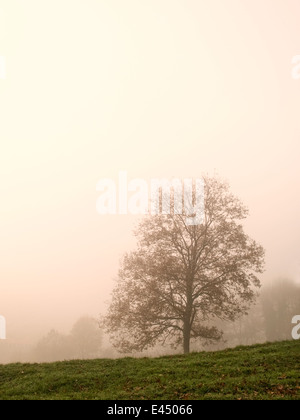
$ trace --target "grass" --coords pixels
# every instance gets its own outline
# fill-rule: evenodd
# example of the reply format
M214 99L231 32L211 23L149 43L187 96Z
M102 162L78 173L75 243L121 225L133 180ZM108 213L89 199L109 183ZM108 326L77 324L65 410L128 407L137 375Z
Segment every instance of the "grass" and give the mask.
M158 358L145 358L141 359L127 358L112 360L105 359L84 361L74 361L46 364L16 364L0 366L0 400L162 400L214 400L219 399L234 400L245 399L268 400L300 400L300 341L288 341L284 342L243 347L210 353L202 352L184 356L169 356Z

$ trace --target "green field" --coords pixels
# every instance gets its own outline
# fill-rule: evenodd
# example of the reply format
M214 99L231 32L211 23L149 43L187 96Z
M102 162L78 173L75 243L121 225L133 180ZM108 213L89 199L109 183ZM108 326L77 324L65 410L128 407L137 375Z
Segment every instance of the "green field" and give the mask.
M243 347L212 353L208 352L196 353L186 356L170 356L158 358L145 358L141 359L127 358L115 360L104 359L88 361L75 361L47 364L16 364L0 366L0 400L31 400L83 399L92 400L127 400L158 400L162 399L173 400L254 399L300 399L300 341L289 341L285 342Z

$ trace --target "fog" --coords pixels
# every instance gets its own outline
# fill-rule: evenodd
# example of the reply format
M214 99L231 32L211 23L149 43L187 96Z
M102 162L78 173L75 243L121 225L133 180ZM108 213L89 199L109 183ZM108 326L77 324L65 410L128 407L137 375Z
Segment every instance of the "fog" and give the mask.
M0 362L41 360L34 352L38 344L53 330L68 338L75 323L82 317L97 318L106 311L122 255L136 246L132 230L139 218L131 215L100 216L96 211L97 183L102 177L117 180L120 170L127 170L129 178L201 177L202 173L217 174L228 181L232 191L250 208L250 215L245 223L247 233L266 248L266 270L261 278L265 290L278 279L290 290L290 281L300 285L300 165L300 127L299 123L300 81L293 77L292 58L300 54L299 27L300 5L298 1L251 0L205 1L154 0L150 2L137 0L63 0L0 0L0 56L5 57L6 77L0 80L0 314L6 318L8 339L0 344L8 350L0 356ZM252 337L229 335L227 345L285 338L281 333L268 335L266 326L262 324L262 332ZM103 352L96 355L105 357L109 344L104 337ZM232 333L236 326L225 326Z

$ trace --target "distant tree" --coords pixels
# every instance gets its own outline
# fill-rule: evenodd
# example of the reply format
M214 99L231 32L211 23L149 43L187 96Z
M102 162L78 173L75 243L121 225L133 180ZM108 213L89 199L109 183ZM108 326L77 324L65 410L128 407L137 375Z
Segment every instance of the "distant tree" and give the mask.
M73 348L73 353L76 358L84 359L95 358L99 356L102 344L103 335L100 329L99 324L96 320L90 317L81 317L75 324L72 329L71 333L71 337Z
M291 340L291 336L292 326L291 321L294 316L300 314L300 286L288 279L280 279L266 286L263 290L261 296L261 301L263 312L264 321L266 336L267 341Z
M201 339L207 342L213 342L221 339L223 333L213 326L209 326L208 322L214 318L233 321L240 315L245 313L256 296L255 289L261 285L256 273L262 273L264 262L264 249L245 234L241 222L247 215L247 210L237 198L230 193L228 184L215 178L205 177L205 215L203 225L189 226L185 215L159 215L146 217L140 224L136 232L138 243L138 250L125 256L120 269L118 282L114 291L108 313L104 320L104 325L115 345L121 352L141 351L168 340L175 346L183 345L184 353L189 353L191 339Z
M98 358L101 354L101 348L103 335L96 320L90 317L81 317L74 325L70 334L66 335L60 333L54 330L52 330L44 337L39 341L32 353L32 360L40 362L52 362L65 360Z
M261 304L259 299L257 304L253 306L250 310L247 315L241 317L233 323L228 324L224 326L224 337L226 340L226 344L231 347L239 345L250 345L265 342L265 335Z
M61 334L54 330L51 330L45 337L40 340L33 352L33 356L36 361L43 362L52 362L57 361L68 360L72 358L72 346L69 337L65 335Z

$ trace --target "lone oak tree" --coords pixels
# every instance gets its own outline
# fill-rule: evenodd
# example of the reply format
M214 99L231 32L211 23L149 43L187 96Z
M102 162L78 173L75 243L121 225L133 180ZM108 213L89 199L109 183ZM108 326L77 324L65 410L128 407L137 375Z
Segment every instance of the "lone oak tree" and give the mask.
M104 325L111 336L116 347L123 352L142 351L159 343L163 344L168 340L173 346L183 345L184 353L189 353L191 339L203 339L206 343L222 339L222 332L208 324L213 318L232 321L242 314L246 313L256 296L255 288L260 287L260 281L255 274L262 273L264 264L264 249L245 234L241 221L246 218L248 211L236 197L230 193L228 184L216 178L204 177L205 205L204 224L191 226L186 223L186 216L176 214L148 216L140 224L135 233L138 239L137 250L125 255L119 273L118 283L114 291L108 313L104 320Z

